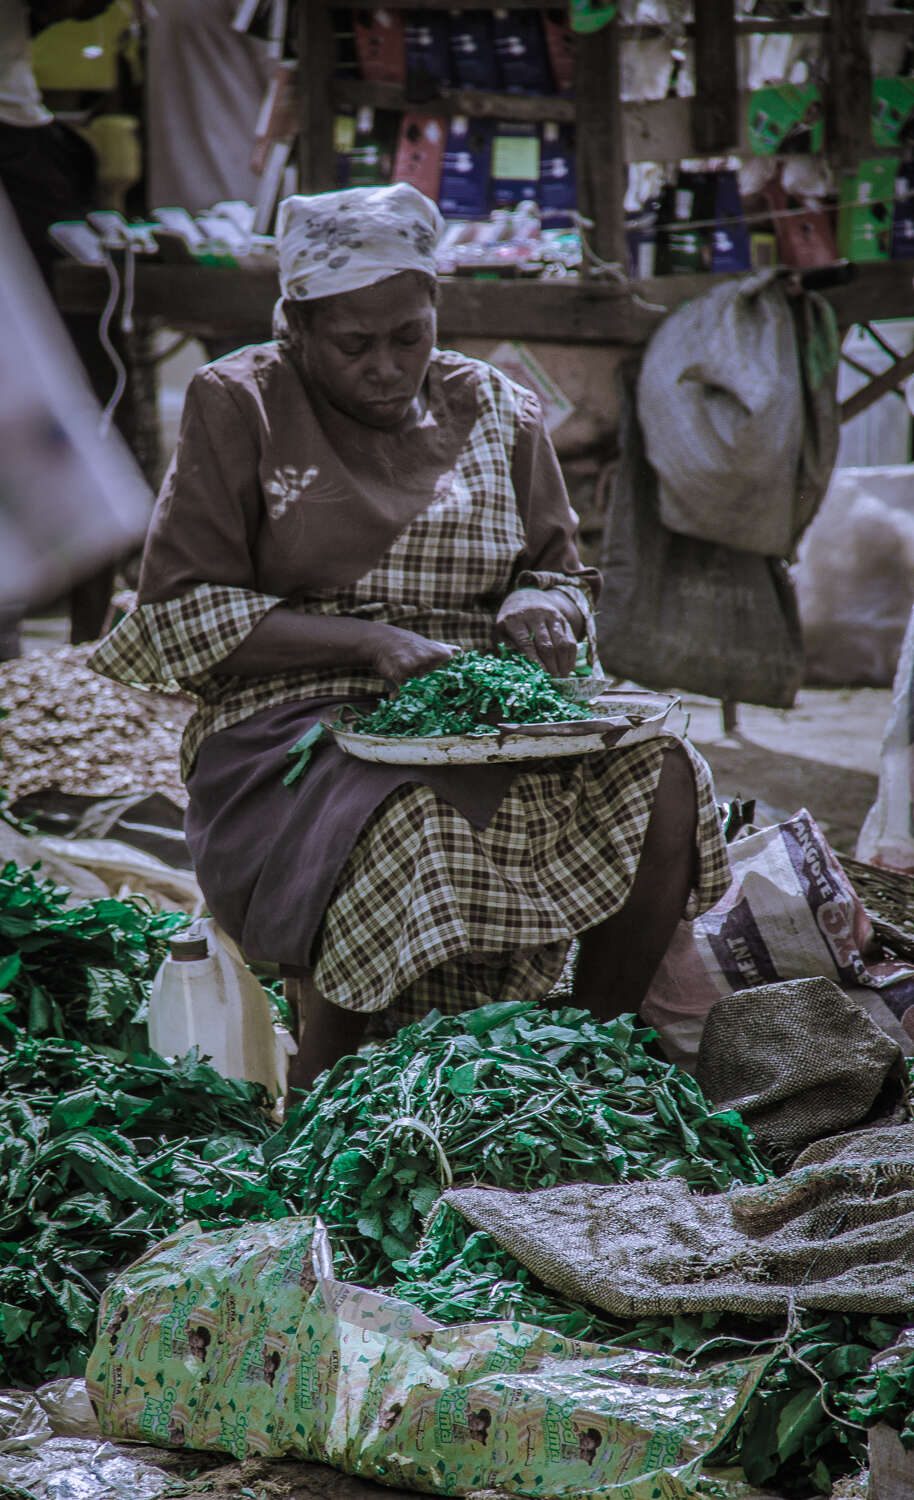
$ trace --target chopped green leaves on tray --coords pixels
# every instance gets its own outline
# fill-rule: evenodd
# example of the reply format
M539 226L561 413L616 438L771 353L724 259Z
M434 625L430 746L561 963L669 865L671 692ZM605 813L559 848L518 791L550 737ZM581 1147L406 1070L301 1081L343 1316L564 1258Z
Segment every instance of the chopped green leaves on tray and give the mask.
M587 719L593 715L556 690L546 670L501 645L494 655L469 650L453 657L445 666L410 679L376 709L340 727L372 735L414 737L492 734L499 723L540 723Z

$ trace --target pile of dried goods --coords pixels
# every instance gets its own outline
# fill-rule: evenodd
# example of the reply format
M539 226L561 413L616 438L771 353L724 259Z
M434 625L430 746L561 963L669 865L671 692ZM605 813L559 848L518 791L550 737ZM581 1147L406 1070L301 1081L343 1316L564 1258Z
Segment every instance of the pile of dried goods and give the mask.
M67 793L107 796L161 791L183 806L187 799L179 776L178 757L181 735L191 711L190 701L180 696L135 690L101 677L85 665L93 647L62 647L0 663L0 700L7 715L0 725L0 779L13 799L52 785Z

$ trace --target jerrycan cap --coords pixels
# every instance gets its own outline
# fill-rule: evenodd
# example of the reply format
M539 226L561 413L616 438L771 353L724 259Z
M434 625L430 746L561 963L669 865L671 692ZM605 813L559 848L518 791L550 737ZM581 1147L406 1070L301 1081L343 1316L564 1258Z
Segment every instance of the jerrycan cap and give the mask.
M173 959L180 961L197 960L206 959L209 955L206 933L196 926L192 924L170 939L169 944L170 954Z

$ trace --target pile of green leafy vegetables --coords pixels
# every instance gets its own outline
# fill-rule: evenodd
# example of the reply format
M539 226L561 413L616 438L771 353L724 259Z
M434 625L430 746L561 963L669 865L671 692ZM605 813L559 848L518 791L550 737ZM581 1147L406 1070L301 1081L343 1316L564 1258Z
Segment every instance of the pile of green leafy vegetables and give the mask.
M477 736L495 733L497 724L550 723L592 718L592 714L557 690L545 669L501 645L493 655L468 650L455 656L442 667L410 679L372 712L359 716L345 725L347 729L372 735L414 737L457 735Z
M175 1064L156 1057L133 1057L56 1038L20 1037L0 1057L0 1379L4 1385L27 1385L65 1373L81 1373L91 1346L99 1296L113 1274L182 1222L195 1218L215 1226L283 1216L289 1212L266 1182L258 1147L271 1130L261 1087L223 1078L193 1055Z
M738 1114L712 1111L692 1078L646 1051L647 1032L623 1018L608 1027L580 1009L549 1011L527 1002L493 1004L456 1019L432 1015L400 1031L387 1045L336 1065L299 1103L266 1148L272 1180L306 1212L320 1213L353 1278L366 1285L384 1284L418 1243L424 1221L446 1182L472 1180L524 1190L575 1180L608 1183L678 1175L697 1188L720 1189L734 1181L763 1182L768 1175Z
M144 1012L149 984L166 953L169 934L188 921L182 913L159 913L141 898L124 901L111 898L67 906L67 890L10 861L0 869L0 1029L8 1034L20 1030L34 1036L49 1035L111 1045L143 1044L144 1032L136 1027Z
M437 1201L450 1179L532 1189L574 1179L608 1183L681 1174L700 1192L763 1179L771 1172L737 1114L711 1110L692 1079L654 1054L651 1034L624 1017L606 1025L575 1009L499 1004L456 1018L430 1017L326 1073L277 1130L260 1087L223 1079L196 1056L170 1063L144 1052L142 1017L149 986L176 918L158 916L141 902L96 902L65 908L59 888L8 865L0 879L0 1220L0 1381L24 1386L84 1367L99 1296L112 1275L178 1224L196 1218L205 1229L319 1211L331 1231L340 1278L390 1288L446 1323L507 1316L544 1324L570 1336L720 1360L745 1356L748 1342L773 1358L724 1455L740 1463L752 1483L793 1494L827 1493L832 1481L865 1461L866 1425L886 1420L914 1446L914 1350L908 1344L886 1363L871 1364L873 1353L895 1343L905 1318L804 1314L790 1327L713 1315L620 1324L545 1287L493 1241Z

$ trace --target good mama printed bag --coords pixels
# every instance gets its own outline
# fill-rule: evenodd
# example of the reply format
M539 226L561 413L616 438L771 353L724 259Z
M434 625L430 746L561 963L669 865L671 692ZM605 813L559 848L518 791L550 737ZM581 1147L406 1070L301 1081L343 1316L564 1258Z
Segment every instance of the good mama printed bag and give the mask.
M757 1361L698 1372L660 1355L572 1341L531 1325L498 1320L444 1328L404 1301L333 1280L327 1232L318 1218L292 1218L206 1234L193 1222L172 1234L122 1273L102 1297L97 1338L87 1369L87 1389L105 1436L165 1446L226 1451L235 1457L284 1455L323 1463L394 1486L454 1496L489 1487L547 1500L593 1495L613 1500L691 1500L705 1455L721 1441L740 1415L765 1362Z

